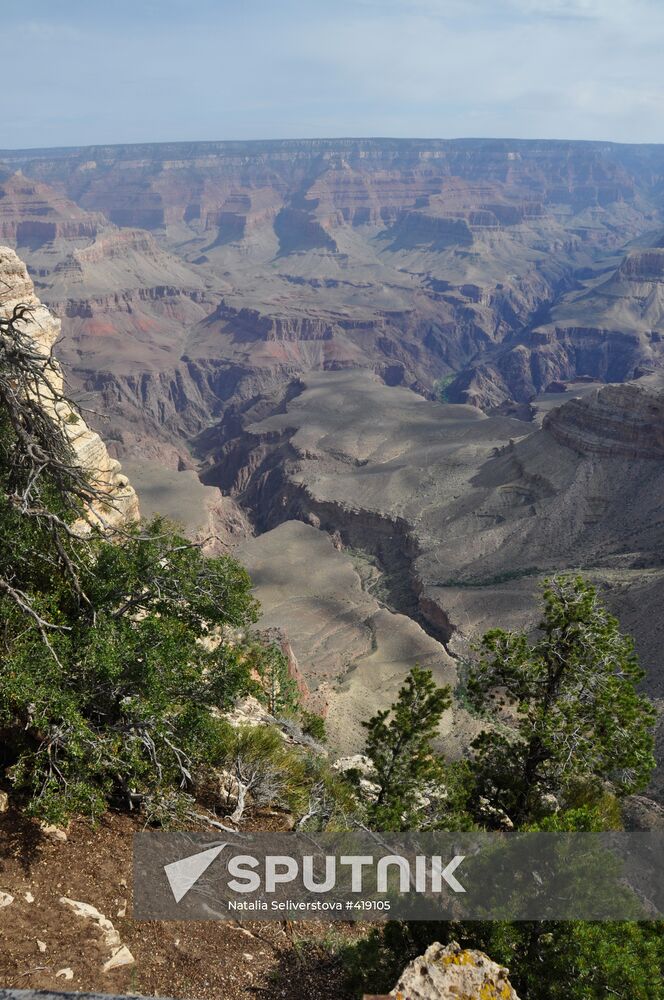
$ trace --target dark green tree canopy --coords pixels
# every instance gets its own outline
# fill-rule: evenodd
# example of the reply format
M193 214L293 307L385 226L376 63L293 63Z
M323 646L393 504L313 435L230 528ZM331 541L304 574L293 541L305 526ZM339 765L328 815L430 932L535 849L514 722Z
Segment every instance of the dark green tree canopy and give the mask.
M450 688L436 686L430 671L415 666L409 674L392 708L379 712L363 725L367 730L366 753L375 768L375 781L379 789L376 800L369 810L370 823L374 829L391 830L410 829L416 821L416 815L421 822L421 796L443 788L444 768L440 757L434 752L432 744L444 711L451 705Z
M495 724L475 740L477 791L503 809L518 824L541 814L544 796L553 795L564 804L582 789L589 793L608 785L618 795L644 788L654 767L653 748L654 709L651 702L636 689L643 676L631 638L621 634L617 620L603 607L594 588L582 579L562 576L546 582L543 595L543 615L532 641L525 632L490 631L480 641L480 656L470 675L469 690L476 708L490 716Z
M476 706L492 723L475 742L473 756L457 773L462 795L474 814L475 826L491 828L495 817L509 818L515 828L566 831L614 829L620 824L619 796L646 784L653 767L653 707L636 689L643 676L630 639L620 633L617 621L603 608L593 587L578 578L562 577L545 585L543 613L537 636L493 630L480 642L480 655L470 674L470 691ZM509 967L511 981L521 996L534 1000L605 1000L609 997L637 1000L661 1000L664 996L664 930L663 923L481 922L427 923L392 922L346 950L342 958L355 990L390 990L407 961L421 955L431 942L457 940L465 947L478 948ZM370 722L379 765L388 770L394 747L408 746L420 760L429 761L427 741L418 742L411 684L401 701L400 724L390 730L385 712ZM437 773L449 786L450 764ZM557 812L551 813L545 797L555 795ZM401 815L397 787L393 787L397 814ZM416 829L418 815L408 816ZM408 776L422 772L405 769Z

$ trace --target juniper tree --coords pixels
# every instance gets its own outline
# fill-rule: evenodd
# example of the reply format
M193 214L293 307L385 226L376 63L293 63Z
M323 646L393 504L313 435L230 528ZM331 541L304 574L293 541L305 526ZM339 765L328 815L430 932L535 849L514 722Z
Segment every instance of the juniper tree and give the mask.
M644 785L654 765L652 731L654 713L650 702L636 689L643 676L630 638L620 634L618 623L602 606L593 587L578 578L559 577L545 583L543 616L537 636L495 629L484 636L469 685L474 704L488 713L493 725L475 741L475 758L466 770L468 796L477 804L481 796L508 812L517 828L569 831L612 829L620 818L612 792L622 794ZM477 921L462 923L392 922L346 950L343 960L355 989L389 990L407 961L422 953L431 942L459 940L464 947L479 948L510 967L510 978L520 994L535 1000L598 1000L607 996L661 999L664 963L664 927L662 923L504 922ZM558 796L562 809L554 816L541 816L543 796L548 792ZM379 748L389 747L385 717L375 723ZM409 734L415 729L414 713L407 712Z
M299 707L299 694L297 684L290 672L288 658L276 641L270 641L267 635L262 644L257 644L255 652L257 672L260 676L260 697L264 702L269 712L274 716L293 713Z
M486 633L480 643L480 657L471 672L468 689L476 707L488 713L495 725L483 731L474 742L475 799L482 795L508 815L518 825L538 818L543 812L544 795L554 795L561 805L573 805L608 788L620 796L644 787L654 767L653 744L654 707L637 689L645 673L639 665L632 638L621 634L617 620L600 604L595 588L579 577L560 576L545 582L543 594L543 613L536 636L531 640L525 631L508 632L498 628ZM504 724L504 713L514 714L514 728Z
M75 459L66 429L66 423L80 420L75 405L62 393L60 372L51 354L40 349L25 329L32 317L32 307L18 304L9 317L0 317L0 595L39 631L44 644L50 645L52 633L65 626L49 619L47 608L36 597L35 590L47 588L51 580L66 579L80 606L88 601L80 581L80 568L89 556L85 542L72 525L101 498L99 490Z
M232 558L205 559L199 548L162 520L114 532L112 541L95 528L97 516L84 534L80 525L90 507L109 502L74 458L65 423L77 419L76 408L61 390L61 375L51 355L40 352L25 329L31 309L18 305L10 317L0 319L0 774L8 776L30 811L57 821L74 812L100 813L111 799L126 805L161 799L191 788L196 768L213 765L222 752L225 729L210 711L228 706L236 695L254 689L254 646L224 641L227 628L248 630L257 618L248 575Z

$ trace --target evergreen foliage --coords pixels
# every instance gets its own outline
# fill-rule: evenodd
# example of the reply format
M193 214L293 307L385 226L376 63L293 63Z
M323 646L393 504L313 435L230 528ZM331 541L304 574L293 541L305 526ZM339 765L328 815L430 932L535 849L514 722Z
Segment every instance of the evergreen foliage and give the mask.
M475 804L482 796L520 825L539 819L547 810L550 795L562 806L590 800L609 786L618 796L644 788L654 767L653 744L654 707L636 688L643 677L631 638L620 633L618 622L599 602L595 588L580 578L560 576L546 582L543 597L543 614L536 637L531 641L526 632L489 631L480 642L480 657L469 678L469 692L476 707L485 711L495 723L514 714L514 728L498 724L484 730L474 743Z
M433 690L418 674L410 679L390 713L380 713L369 724L368 754L373 758L394 809L388 816L403 815L404 799L399 796L399 779L405 780L411 798L434 774L449 785L451 775L456 777L458 798L447 819L461 827L464 800L473 811L476 829L491 828L496 816L509 819L516 829L568 832L620 829L620 797L645 786L653 769L653 705L636 689L643 676L630 638L622 635L616 620L601 606L594 588L580 578L559 577L545 583L542 620L537 638L493 629L480 642L480 656L471 673L469 688L476 707L484 709L493 724L475 741L473 757L460 768L431 764L431 741L436 729L437 708L429 714L428 738L417 739L417 706L425 705ZM664 923L531 922L479 922L390 923L339 953L351 985L359 993L389 991L406 965L434 941L458 941L465 947L480 949L509 968L511 981L518 993L529 1000L602 1000L615 996L631 1000L664 1000ZM394 770L399 778L392 783L390 765L396 749L401 766ZM417 829L418 812L410 812L406 817ZM431 707L445 703L441 696Z
M256 668L261 677L260 688L260 698L264 703L271 714L275 717L292 714L299 707L299 695L297 685L290 673L288 659L286 655L276 643L257 643L254 651L256 659Z
M51 357L40 352L22 329L30 310L20 305L0 326L0 763L29 812L56 823L75 813L97 816L111 803L146 809L150 815L163 818L190 799L196 775L205 767L214 768L228 755L229 727L217 716L240 695L263 691L256 679L267 676L275 700L292 703L281 652L265 646L250 632L258 613L247 572L231 557L204 558L199 548L162 519L104 534L99 528L113 501L80 469L70 446L66 425L79 419L72 403L59 390L59 372Z
M444 786L445 770L441 760L433 751L432 743L444 712L451 704L449 687L441 688L435 684L431 672L415 666L409 674L392 709L380 711L367 722L362 723L367 731L365 752L372 762L376 774L371 778L378 786L377 798L368 809L368 823L372 828L380 830L398 830L411 828L418 820L422 797Z
M383 929L373 931L364 940L340 950L340 959L347 971L348 982L358 998L367 990L386 992L394 986L406 964L419 955L435 940L445 944L455 940L464 947L479 949L508 968L511 983L523 1000L607 1000L610 996L627 1000L664 1000L664 927L661 922L645 923L544 922L402 923L392 922Z
M40 612L55 624L47 646L36 623L10 600L0 600L0 631L3 655L0 670L0 725L10 780L28 799L30 811L56 822L76 812L98 815L110 800L133 806L175 788L189 789L193 771L207 759L211 765L224 731L209 710L229 708L236 697L257 687L253 677L252 645L235 640L235 630L249 628L257 613L248 574L231 558L205 559L199 549L158 519L142 529L133 528L112 543L100 537L85 541L85 557L79 565L79 579L87 600L79 603L67 578L53 576L42 589L31 580L30 597Z

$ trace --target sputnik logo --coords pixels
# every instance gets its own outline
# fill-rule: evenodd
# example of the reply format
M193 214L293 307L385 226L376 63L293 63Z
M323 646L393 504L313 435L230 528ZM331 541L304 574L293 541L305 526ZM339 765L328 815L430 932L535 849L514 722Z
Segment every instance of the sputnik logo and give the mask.
M228 863L228 872L233 878L227 886L234 893L250 893L260 891L262 884L266 893L276 893L277 885L296 882L301 876L304 891L315 893L321 893L335 888L337 877L337 857L327 856L324 882L316 881L313 872L314 856L306 855L300 859L287 855L267 855L262 859L264 866L264 882L256 870L262 864L259 859L251 855L238 854L231 857ZM338 860L339 866L352 867L350 892L363 892L363 867L375 868L377 892L382 893L388 892L388 869L396 866L399 871L400 893L406 893L413 890L420 893L425 893L429 882L433 892L442 892L443 882L455 892L465 893L465 889L453 874L464 859L464 855L456 855L444 868L440 856L427 857L423 855L415 857L415 883L411 884L411 866L407 859L399 855L390 855L376 859L369 855L343 855ZM182 900L227 846L238 846L226 842L163 866L176 904Z

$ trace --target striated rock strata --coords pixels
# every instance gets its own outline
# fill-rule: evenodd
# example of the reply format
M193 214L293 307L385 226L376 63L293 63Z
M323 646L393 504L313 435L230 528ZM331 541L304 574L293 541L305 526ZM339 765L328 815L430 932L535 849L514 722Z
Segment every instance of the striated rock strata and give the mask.
M455 685L456 657L465 657L469 643L489 628L533 626L537 620L538 587L544 577L558 571L581 572L599 586L604 600L634 638L647 675L644 686L655 698L664 694L660 652L664 628L658 608L664 593L664 466L660 459L663 388L657 375L626 386L589 387L584 402L556 392L543 427L503 416L488 417L475 407L438 404L363 372L327 372L307 376L279 412L241 427L220 426L203 478L229 492L249 512L260 535L238 550L254 572L266 622L288 632L307 684L328 702L330 739L342 753L355 753L363 746L359 722L378 707L388 707L410 667L425 657L441 682ZM442 734L450 753L474 735L459 701L454 705Z
M623 382L664 368L664 250L658 247L631 249L622 259L611 258L609 269L602 261L580 282L554 304L547 322L528 328L520 334L518 343L488 351L458 375L447 391L448 398L455 402L467 402L488 410L511 400L526 402L553 382L567 382L582 377L608 382Z
M631 383L623 385L610 385L597 390L591 395L571 400L561 407L553 410L544 417L543 426L555 440L584 454L602 455L608 457L623 456L635 460L664 458L664 397L657 395L638 384Z
M549 382L589 374L606 381L624 380L658 361L658 297L643 292L657 275L662 248L646 238L662 221L661 187L664 147L506 140L337 140L163 144L0 152L0 230L27 261L42 300L69 325L60 355L75 385L90 394L91 407L108 417L116 456L155 459L175 468L195 465L195 439L223 410L237 412L253 399L285 394L291 381L308 372L367 367L390 385L405 385L433 397L450 377L463 372L446 397L490 409L512 399L522 404ZM593 307L585 294L600 295L611 316ZM575 308L569 314L555 310L567 294ZM645 301L641 327L632 321Z

